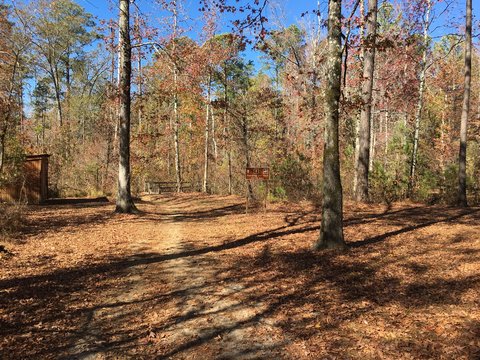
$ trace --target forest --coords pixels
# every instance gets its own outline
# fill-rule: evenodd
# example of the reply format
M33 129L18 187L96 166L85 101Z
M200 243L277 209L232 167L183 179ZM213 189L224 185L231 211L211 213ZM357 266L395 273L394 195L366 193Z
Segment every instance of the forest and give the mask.
M101 0L0 0L0 357L99 359L135 358L282 359L477 359L480 354L480 235L480 54L477 46L480 27L470 0L323 0L298 2L275 0ZM32 205L29 164L42 158L41 200ZM246 177L246 169L268 169L268 180L258 181Z

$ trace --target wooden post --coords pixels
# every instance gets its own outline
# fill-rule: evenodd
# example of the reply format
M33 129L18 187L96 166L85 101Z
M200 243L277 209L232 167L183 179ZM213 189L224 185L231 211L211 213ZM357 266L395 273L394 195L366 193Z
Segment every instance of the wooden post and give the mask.
M267 208L268 195L269 191L269 181L267 180L265 180L265 197L264 212L266 212Z
M248 214L248 210L249 198L249 190L248 192L249 187L248 185L250 182L250 180L247 180L246 191L246 214Z

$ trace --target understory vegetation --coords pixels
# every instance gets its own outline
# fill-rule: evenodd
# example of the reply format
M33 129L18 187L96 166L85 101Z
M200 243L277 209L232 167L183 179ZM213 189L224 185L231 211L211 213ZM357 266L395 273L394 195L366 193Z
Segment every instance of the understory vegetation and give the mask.
M321 16L305 15L295 24L283 27L271 25L262 37L257 38L253 57L250 43L234 32L226 32L225 20L216 6L209 6L198 20L203 24L202 36L196 39L188 35L188 22L179 21L188 13L181 2L163 3L159 25L134 6L131 23L133 80L131 115L131 179L133 193L142 192L146 181L179 181L190 184L192 189L217 194L245 194L244 167L270 167L272 174L271 199L301 200L321 197L323 147L325 71L327 52L326 30ZM96 18L73 0L42 0L11 5L7 2L0 6L1 55L0 64L2 170L0 176L1 183L15 181L15 166L24 154L50 153L50 191L54 197L112 195L116 194L118 153L118 30L115 22ZM463 87L463 44L460 24L448 35L437 36L432 24L423 21L428 11L433 18L443 10L441 1L412 1L397 2L383 1L378 8L375 69L371 105L370 200L388 203L409 198L416 201L454 203L457 189L456 174ZM353 197L357 130L362 106L361 90L365 24L361 11L347 3L344 8L346 43L343 52L343 83L340 107L340 160L344 196ZM473 70L467 158L467 194L472 205L479 199L480 167L478 120L480 73ZM418 151L415 156L416 174L411 178L417 116L419 125ZM426 70L424 92L419 99L423 62ZM472 54L473 69L479 67L479 57L475 47Z

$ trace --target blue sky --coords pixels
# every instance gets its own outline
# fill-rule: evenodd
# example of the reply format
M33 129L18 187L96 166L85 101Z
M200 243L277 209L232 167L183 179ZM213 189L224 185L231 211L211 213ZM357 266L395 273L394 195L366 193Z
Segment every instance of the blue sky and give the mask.
M299 21L303 12L317 8L317 0L271 0L271 4L278 4L274 7L281 10L274 11L268 8L268 16L271 22L275 23L279 21L284 25L288 26ZM74 0L89 12L101 19L116 19L118 15L117 6L118 0ZM465 4L465 0L442 0L436 8L436 13L440 14L448 2L453 3L449 7L449 11L437 20L436 26L448 26L448 22L454 20L462 20ZM163 16L159 5L157 5L155 0L136 0L135 3L142 13L148 16L154 24L156 19ZM198 21L201 16L198 10L199 6L199 0L183 0L185 11L191 19L191 26L193 26L193 33L197 33L201 25ZM323 16L326 16L328 0L320 0L320 9ZM474 16L479 11L474 4ZM438 32L447 32L447 30L437 28ZM344 0L344 3L350 3L354 0ZM405 0L395 0L396 3L401 3ZM230 0L233 5L236 1ZM247 0L240 1L244 3L248 1ZM132 12L136 8L132 6ZM346 11L344 15L348 15ZM226 26L223 30L227 30ZM475 0L474 3L479 3Z
M274 6L269 7L266 14L269 19L269 27L287 26L301 22L307 22L311 24L315 22L312 14L310 18L302 18L301 14L307 11L311 11L317 8L317 0L269 0ZM458 32L458 28L452 26L451 23L463 23L465 0L442 0L434 9L434 15L437 19L431 28L433 32L432 35L437 38L444 34ZM199 10L199 0L183 0L184 16L189 19L181 25L188 30L184 34L198 41L202 31L202 14ZM74 0L99 19L108 20L118 18L118 0ZM136 0L132 8L132 12L139 10L149 21L152 26L163 30L164 37L168 32L168 27L162 26L162 20L168 16L154 0ZM259 54L248 48L244 54L247 60L254 60L257 70L261 68ZM225 32L231 29L229 22L239 14L225 16L218 32ZM320 0L320 10L323 18L327 17L328 0ZM447 2L452 2L447 11L443 12ZM344 4L351 4L355 0L344 0ZM392 0L399 5L406 0ZM344 11L344 16L348 16L351 10ZM230 0L230 4L235 4L235 0ZM241 0L241 4L247 2L247 0ZM474 16L478 10L474 8Z

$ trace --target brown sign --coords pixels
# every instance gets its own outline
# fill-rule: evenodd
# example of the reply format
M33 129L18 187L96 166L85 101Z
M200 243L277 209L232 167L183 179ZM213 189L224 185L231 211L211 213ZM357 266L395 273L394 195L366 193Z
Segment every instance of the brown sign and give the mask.
M269 178L269 168L246 168L246 179L248 180L257 179L264 180L268 180Z

